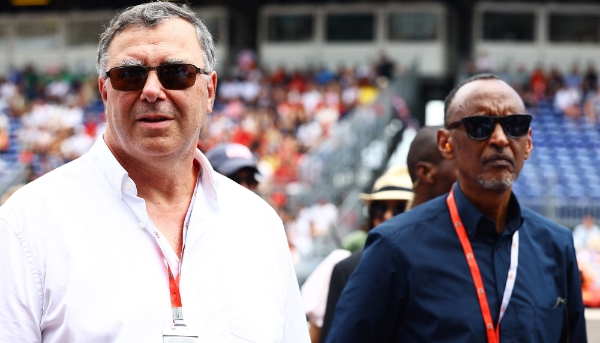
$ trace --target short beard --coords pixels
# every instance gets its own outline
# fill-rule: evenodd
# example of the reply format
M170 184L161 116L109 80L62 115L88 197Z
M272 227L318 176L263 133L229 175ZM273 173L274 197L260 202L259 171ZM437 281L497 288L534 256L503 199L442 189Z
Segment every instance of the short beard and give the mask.
M487 190L496 191L505 191L512 187L517 178L513 173L509 176L503 176L499 178L493 179L485 179L482 175L477 176L476 180L477 184Z

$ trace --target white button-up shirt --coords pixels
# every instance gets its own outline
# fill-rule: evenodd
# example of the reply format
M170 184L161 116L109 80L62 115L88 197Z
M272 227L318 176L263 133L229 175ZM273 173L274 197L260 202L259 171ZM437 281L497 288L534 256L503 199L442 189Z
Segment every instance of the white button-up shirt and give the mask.
M203 171L191 207L189 225L184 231L184 253L181 261L148 216L144 199L138 197L135 183L114 157L103 140L99 139L89 153L25 186L11 197L0 209L0 342L162 342L162 331L171 327L172 316L166 260L175 275L180 273L180 289L185 323L199 333L200 342L308 342L309 338L298 287L282 223L272 208L256 195L214 171L200 151L195 156Z

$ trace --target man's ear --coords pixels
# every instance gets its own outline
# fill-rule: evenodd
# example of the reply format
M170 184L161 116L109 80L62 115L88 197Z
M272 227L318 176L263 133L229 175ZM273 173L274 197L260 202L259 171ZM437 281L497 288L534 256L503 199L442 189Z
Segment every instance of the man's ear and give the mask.
M415 167L415 172L417 180L419 180L419 183L433 184L434 182L435 168L430 162L418 161Z
M452 143L452 138L449 130L445 129L439 129L437 133L438 148L443 157L449 160L454 159L454 151Z
M526 160L529 158L533 149L532 130L531 126L526 137L526 144L524 158Z
M98 79L98 85L100 94L103 102L106 108L107 100L107 96L106 87L107 87L106 83L106 79L105 79L101 76L99 76Z
M217 86L217 75L215 71L211 71L206 77L207 85L207 93L208 97L207 102L207 113L211 113L212 112L216 96Z

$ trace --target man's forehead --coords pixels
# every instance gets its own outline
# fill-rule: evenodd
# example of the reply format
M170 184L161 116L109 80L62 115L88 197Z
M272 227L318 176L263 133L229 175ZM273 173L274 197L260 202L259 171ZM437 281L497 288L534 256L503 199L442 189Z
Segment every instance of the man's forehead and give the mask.
M109 52L109 64L115 64L112 66L135 65L142 65L147 64L147 59L160 59L153 64L187 63L198 64L197 58L202 58L202 50L196 35L196 30L192 24L180 18L170 18L162 21L155 26L147 27L136 25L130 25L126 27L120 32L115 35L108 48Z
M474 115L481 111L485 112L497 110L503 112L507 111L518 112L523 112L525 109L523 101L515 90L503 81L495 79L486 79L482 80L477 80L467 83L457 91L452 103L452 114L462 116Z

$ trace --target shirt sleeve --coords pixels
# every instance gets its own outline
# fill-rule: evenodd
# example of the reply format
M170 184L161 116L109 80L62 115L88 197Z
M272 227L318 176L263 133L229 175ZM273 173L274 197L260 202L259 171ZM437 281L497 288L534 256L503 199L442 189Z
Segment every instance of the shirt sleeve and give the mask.
M569 332L569 342L587 342L585 315L585 309L583 303L581 282L579 269L577 263L576 256L572 241L571 240L568 249L568 257L567 280L569 292L567 299L567 310L568 320L566 328Z
M351 276L341 295L336 307L332 325L327 338L327 343L344 343L385 342L389 341L399 322L401 313L405 304L406 279L398 266L398 260L394 255L394 246L390 238L376 231L372 231L369 235L365 251L357 268Z
M41 316L41 306L39 294L32 269L33 259L30 253L4 220L0 219L0 322L0 343L13 343L24 342L33 343L42 341L39 324Z

